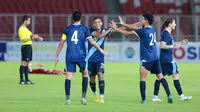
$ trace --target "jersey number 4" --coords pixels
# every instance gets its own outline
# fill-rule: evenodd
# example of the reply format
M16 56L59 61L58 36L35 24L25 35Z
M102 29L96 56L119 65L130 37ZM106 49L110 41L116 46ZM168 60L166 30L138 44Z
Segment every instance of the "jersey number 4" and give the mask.
M151 46L153 46L156 42L156 38L155 34L151 33L150 32L149 38L150 36L151 40L149 44Z
M75 30L72 36L71 41L74 41L75 43L76 45L78 41L78 32L79 31Z

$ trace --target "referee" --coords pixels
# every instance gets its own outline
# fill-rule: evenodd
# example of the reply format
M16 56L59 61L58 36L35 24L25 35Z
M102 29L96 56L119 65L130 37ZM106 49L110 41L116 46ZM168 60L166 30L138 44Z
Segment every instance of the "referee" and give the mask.
M29 24L30 26L30 20L31 22L30 16L26 15L24 15L22 19L23 23L18 30L18 35L20 40L22 44L21 49L21 63L19 71L20 73L20 80L19 84L25 85L26 84L35 84L29 80L28 75L28 66L30 61L32 61L32 39L34 39L38 40L43 41L43 38L38 36L37 34L32 34L32 33L27 27ZM25 76L25 80L24 81L23 75Z

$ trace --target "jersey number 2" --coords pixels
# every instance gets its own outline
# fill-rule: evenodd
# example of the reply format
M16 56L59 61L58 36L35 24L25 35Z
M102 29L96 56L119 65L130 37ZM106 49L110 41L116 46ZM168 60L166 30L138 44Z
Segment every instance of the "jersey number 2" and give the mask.
M71 41L74 41L75 43L76 45L78 41L78 32L79 31L75 30L72 36Z
M153 46L156 42L156 38L154 34L152 33L151 32L149 36L151 39L150 44L148 45Z

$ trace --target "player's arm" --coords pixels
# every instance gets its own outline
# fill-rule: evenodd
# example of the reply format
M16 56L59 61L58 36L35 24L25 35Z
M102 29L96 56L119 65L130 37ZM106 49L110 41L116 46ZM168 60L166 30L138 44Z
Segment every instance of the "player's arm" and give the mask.
M139 23L140 22L132 24L127 24L125 23L121 25L129 29L134 30L140 29L141 27L142 26L138 25Z
M32 64L35 66L40 67L38 68L43 68L44 66L44 64Z
M106 56L107 54L97 43L93 40L91 36L86 39L90 42L90 44L100 51L102 54Z
M56 62L58 62L58 57L63 47L67 37L65 34L63 34L60 42L56 52Z
M43 41L43 38L37 34L33 34L29 29L28 32L31 36L32 39L36 40Z
M170 49L174 47L174 45L166 45L168 44L164 41L161 41L160 44L160 48L163 49Z
M31 38L25 38L21 40L24 44L25 43L31 40Z
M162 49L169 49L174 48L174 45L167 45L171 40L172 42L171 37L172 36L168 33L164 32L161 34L160 47Z
M24 29L20 29L19 32L18 32L22 42L24 43L30 41L32 39L36 39L42 41L43 41L43 38L41 37L36 34L32 34L32 32L28 30L29 35L30 33L31 38L27 38L25 34L25 33L28 31Z
M135 35L133 31L128 31L118 28L113 28L113 30L122 34L127 35Z
M109 27L110 27L114 30L112 31L118 32L125 35L134 35L136 34L132 31L127 31L120 28L117 28L116 23L113 21L112 20L110 24L109 22Z
M111 32L112 28L107 29L105 32L101 33L100 33L96 31L94 31L91 35L98 38L106 37L105 36L107 35Z
M132 24L127 24L123 21L121 16L118 17L120 22L118 23L125 27L131 30L136 30L141 28L142 27L140 23L141 22L139 22Z
M43 38L41 37L37 34L33 34L32 33L31 38L36 40L43 41Z
M180 42L178 42L174 44L174 48L178 48L176 49L180 48L181 45L188 44L188 40L186 39L185 39Z

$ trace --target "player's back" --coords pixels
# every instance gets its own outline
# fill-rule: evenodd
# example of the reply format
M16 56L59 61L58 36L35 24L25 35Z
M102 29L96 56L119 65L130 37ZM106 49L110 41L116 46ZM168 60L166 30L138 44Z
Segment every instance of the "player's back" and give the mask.
M141 31L140 40L140 53L141 61L147 62L151 62L158 59L157 49L156 44L156 35L155 28L151 26L147 26L149 27L143 27Z
M171 63L173 60L173 48L169 49L160 49L160 59L161 63ZM161 34L161 40L159 41L163 42L162 41L166 43L166 45L173 45L174 41L172 36L168 31L164 30Z
M83 61L85 60L86 56L86 52L85 41L87 36L88 38L89 31L87 27L83 25L79 24L75 24L71 25L65 28L64 34L65 34L67 38L66 42L67 42L66 59L68 61L76 62Z

